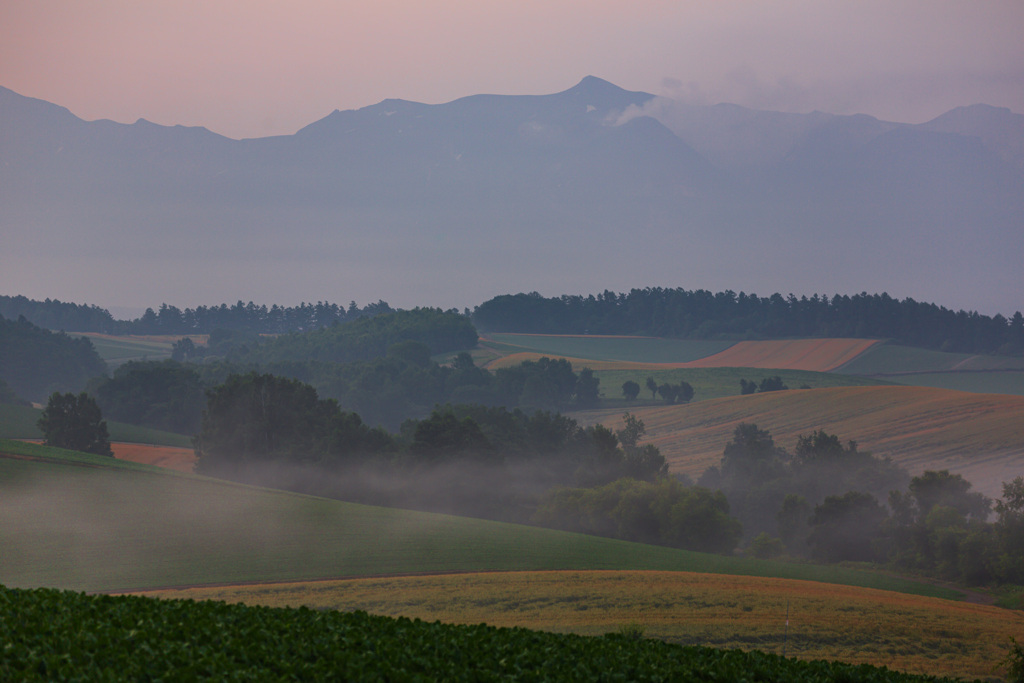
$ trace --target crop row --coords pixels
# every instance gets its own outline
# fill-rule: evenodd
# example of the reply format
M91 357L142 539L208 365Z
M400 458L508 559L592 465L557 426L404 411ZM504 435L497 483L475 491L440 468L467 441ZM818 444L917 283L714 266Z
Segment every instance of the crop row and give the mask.
M587 637L476 625L464 626L372 616L362 612L338 612L241 606L217 602L164 601L134 596L95 596L49 589L20 590L0 588L0 680L194 680L198 678L245 680L541 681L546 680L631 681L692 680L764 681L919 681L936 679L897 673L865 665L856 666L829 662L800 662L762 653L680 646L622 635Z

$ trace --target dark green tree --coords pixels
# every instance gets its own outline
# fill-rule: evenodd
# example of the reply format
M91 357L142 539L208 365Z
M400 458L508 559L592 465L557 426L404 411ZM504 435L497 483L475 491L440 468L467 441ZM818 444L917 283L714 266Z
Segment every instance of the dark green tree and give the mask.
M580 370L577 378L575 391L577 406L584 408L589 408L597 406L600 402L599 393L599 388L600 380L594 374L590 368L585 367Z
M334 399L320 399L314 388L297 380L253 372L244 375L233 375L207 393L207 406L203 413L201 430L193 442L197 457L197 472L247 480L284 465L325 466L352 462L389 448L391 440L380 430L371 430L356 416L342 412Z
M622 384L622 392L625 398L629 401L635 400L638 396L640 391L640 385L636 382L632 380L628 380Z
M84 392L78 394L54 392L49 398L47 405L37 423L44 436L46 445L100 455L112 456L107 425L95 400Z
M679 390L678 385L674 385L670 383L666 383L658 386L658 393L667 404L674 404L677 398Z
M648 377L646 380L646 388L651 391L652 395L652 400L656 398L657 393L659 389L659 386L656 381L653 377Z
M419 460L431 463L457 459L488 460L494 456L494 450L478 424L470 417L459 418L450 410L434 411L429 418L420 421L416 426L410 451Z
M763 378L758 387L758 392L763 393L775 391L788 390L788 386L784 384L782 378L779 376L772 376L774 377Z
M814 558L828 562L851 561L872 561L880 559L881 555L878 544L887 515L885 510L873 496L862 492L851 491L839 496L827 496L821 505L816 506L810 521L811 530L807 542Z

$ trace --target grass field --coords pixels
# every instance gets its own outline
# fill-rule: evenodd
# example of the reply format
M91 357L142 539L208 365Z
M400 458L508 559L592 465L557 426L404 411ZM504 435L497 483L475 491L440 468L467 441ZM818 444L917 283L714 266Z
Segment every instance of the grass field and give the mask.
M832 659L855 663L868 663L916 673L982 677L992 675L992 664L1005 654L1010 635L1019 637L1024 627L1024 613L985 606L877 590L786 579L681 572L567 571L471 574L359 579L334 581L214 587L161 591L147 594L165 598L212 599L249 604L367 612L462 624L477 623L591 635L613 632L627 624L641 624L647 636L675 643L765 651L805 659Z
M631 410L634 404L654 405L663 404L662 399L652 399L650 391L646 389L646 377L653 377L658 384L688 382L695 390L693 401L698 401L739 395L741 378L759 383L761 379L771 376L780 376L785 385L793 389L805 386L812 388L824 388L842 386L877 386L891 384L883 380L829 373L794 370L767 370L733 367L716 368L687 368L666 370L662 369L649 370L595 369L595 375L600 381L601 397L609 401L618 401L621 408ZM637 382L641 387L640 396L632 404L625 401L621 391L622 384L629 380Z
M947 469L960 473L988 496L1001 496L1001 483L1024 473L1024 397L991 394L977 394L919 387L879 386L782 391L697 402L688 405L639 407L630 410L646 423L648 441L658 446L669 461L671 470L697 478L708 466L719 464L724 447L738 423L750 422L770 431L778 444L792 452L798 436L822 429L845 440L856 440L864 450L893 459L915 474L927 469ZM615 429L621 426L621 408L571 413L582 424L602 423Z
M191 448L191 440L189 436L117 422L107 421L108 431L111 441L148 444L184 448ZM0 439L42 439L43 435L36 425L42 410L37 408L7 404L0 404Z
M74 336L88 337L102 359L112 368L132 360L162 360L171 358L172 345L184 335L108 335L97 333L70 333ZM205 344L209 335L187 335L197 344Z
M892 375L908 373L926 373L930 372L996 370L1024 370L1024 358L1004 356L960 354L888 344L868 348L864 353L836 369L839 373L866 375Z
M962 371L923 373L912 373L897 375L889 375L886 379L903 385L939 388L976 393L997 393L1024 396L1024 371L1010 370L994 370L990 371Z
M0 583L12 587L45 586L95 591L126 590L169 586L422 573L572 569L643 569L773 576L870 587L950 598L960 597L957 591L853 569L719 556L509 524L353 504L240 485L97 456L71 453L20 442L0 442L0 451L19 457L0 457Z

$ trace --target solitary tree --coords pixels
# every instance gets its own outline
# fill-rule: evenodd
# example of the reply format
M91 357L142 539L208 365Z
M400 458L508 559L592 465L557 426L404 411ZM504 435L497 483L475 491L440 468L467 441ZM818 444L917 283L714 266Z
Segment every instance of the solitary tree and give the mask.
M630 380L627 381L622 384L622 392L628 402L636 399L640 391L640 386L637 382Z
M106 423L102 418L100 409L95 400L87 394L83 392L76 396L71 393L62 394L56 391L49 398L48 403L37 423L44 436L46 445L101 455L112 456L108 432Z

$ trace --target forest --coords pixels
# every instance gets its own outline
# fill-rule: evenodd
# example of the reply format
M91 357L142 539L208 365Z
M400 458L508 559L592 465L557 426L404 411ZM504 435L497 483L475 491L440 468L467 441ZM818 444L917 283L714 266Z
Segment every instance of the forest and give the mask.
M1024 316L1018 311L1008 319L1002 315L987 316L975 312L957 311L907 298L901 301L884 294L869 294L799 297L777 293L767 297L729 291L715 293L705 290L645 288L622 294L606 291L598 295L546 297L536 293L497 296L477 306L473 313L473 322L483 331L558 334L599 334L736 340L796 337L848 337L889 339L899 344L955 352L1019 354L1024 351Z

